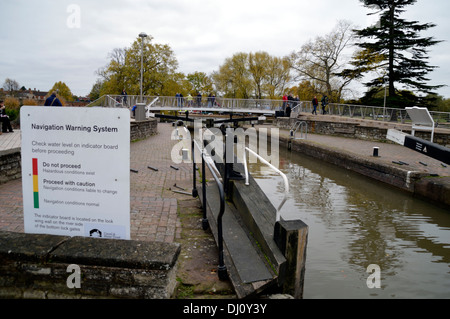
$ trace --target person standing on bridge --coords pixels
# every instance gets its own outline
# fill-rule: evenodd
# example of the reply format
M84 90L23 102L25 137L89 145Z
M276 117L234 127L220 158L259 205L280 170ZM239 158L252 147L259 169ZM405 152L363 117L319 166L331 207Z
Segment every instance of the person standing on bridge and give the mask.
M282 106L282 110L280 111L284 111L286 110L286 106L288 101L288 97L285 93L282 98L283 102Z
M198 91L197 98L197 106L200 107L201 107L202 97L201 93L199 92Z
M123 89L121 94L122 98L122 104L125 106L127 106L127 94L125 90L126 89Z
M325 115L326 113L326 109L325 111L327 104L328 106L328 97L325 95L324 95L321 101L322 105L322 114Z
M193 98L191 94L189 93L187 97L188 105L188 107L192 107L193 105Z
M312 114L318 115L317 114L317 107L319 103L317 98L315 95L312 101L313 109Z

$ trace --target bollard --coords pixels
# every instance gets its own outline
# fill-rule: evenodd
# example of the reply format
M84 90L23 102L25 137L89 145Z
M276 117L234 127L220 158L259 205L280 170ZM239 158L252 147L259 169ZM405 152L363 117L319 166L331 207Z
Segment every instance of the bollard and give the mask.
M144 103L138 103L136 104L135 117L135 121L139 122L141 121L145 121L146 119L145 108L146 104Z
M306 258L306 254L308 235L308 226L300 220L288 221L280 220L282 221L276 223L274 229L274 240L286 259L286 268L284 272L283 289L283 293L289 294L293 296L297 299L303 299L303 294Z
M374 147L373 150L373 157L379 157L379 147Z

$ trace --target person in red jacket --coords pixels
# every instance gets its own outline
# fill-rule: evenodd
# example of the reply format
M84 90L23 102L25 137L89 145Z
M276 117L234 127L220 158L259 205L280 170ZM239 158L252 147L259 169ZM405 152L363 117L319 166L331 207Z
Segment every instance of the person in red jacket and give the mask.
M312 114L318 115L317 114L317 107L319 103L317 98L315 95L312 101L313 109Z

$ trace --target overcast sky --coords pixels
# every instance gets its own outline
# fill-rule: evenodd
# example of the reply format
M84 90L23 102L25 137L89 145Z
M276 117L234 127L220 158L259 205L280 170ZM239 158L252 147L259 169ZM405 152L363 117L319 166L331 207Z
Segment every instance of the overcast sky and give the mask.
M359 0L212 0L94 0L0 0L0 44L0 87L8 77L15 80L23 87L48 91L56 81L64 81L75 95L88 95L97 78L94 72L108 63L108 54L115 48L130 47L140 33L144 32L154 37L154 43L168 44L174 51L179 63L179 72L189 73L199 71L209 74L218 69L225 59L238 52L250 52L265 51L272 55L281 57L299 49L307 40L329 33L339 20L345 19L362 28L375 23L374 17L367 17L369 10L363 6ZM444 42L432 48L430 55L430 64L440 68L430 74L431 84L450 84L450 23L448 16L450 9L450 0L418 0L417 4L409 8L403 17L424 23L432 22L438 25L426 33ZM437 92L450 99L450 86Z

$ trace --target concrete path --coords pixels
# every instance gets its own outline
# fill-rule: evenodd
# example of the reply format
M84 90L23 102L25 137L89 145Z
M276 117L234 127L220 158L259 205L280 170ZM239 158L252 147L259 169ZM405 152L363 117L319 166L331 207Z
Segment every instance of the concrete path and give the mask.
M437 174L440 176L450 176L450 166L444 167L441 161L437 160L401 145L380 142L368 141L351 138L347 138L334 136L313 134L309 134L304 141L315 143L346 153L352 153L371 161L382 163L411 171L423 172L430 174ZM373 157L373 147L379 147L379 157ZM280 134L288 138L290 132L286 130L280 130ZM401 166L394 163L400 161L409 164ZM419 163L421 162L428 166Z

